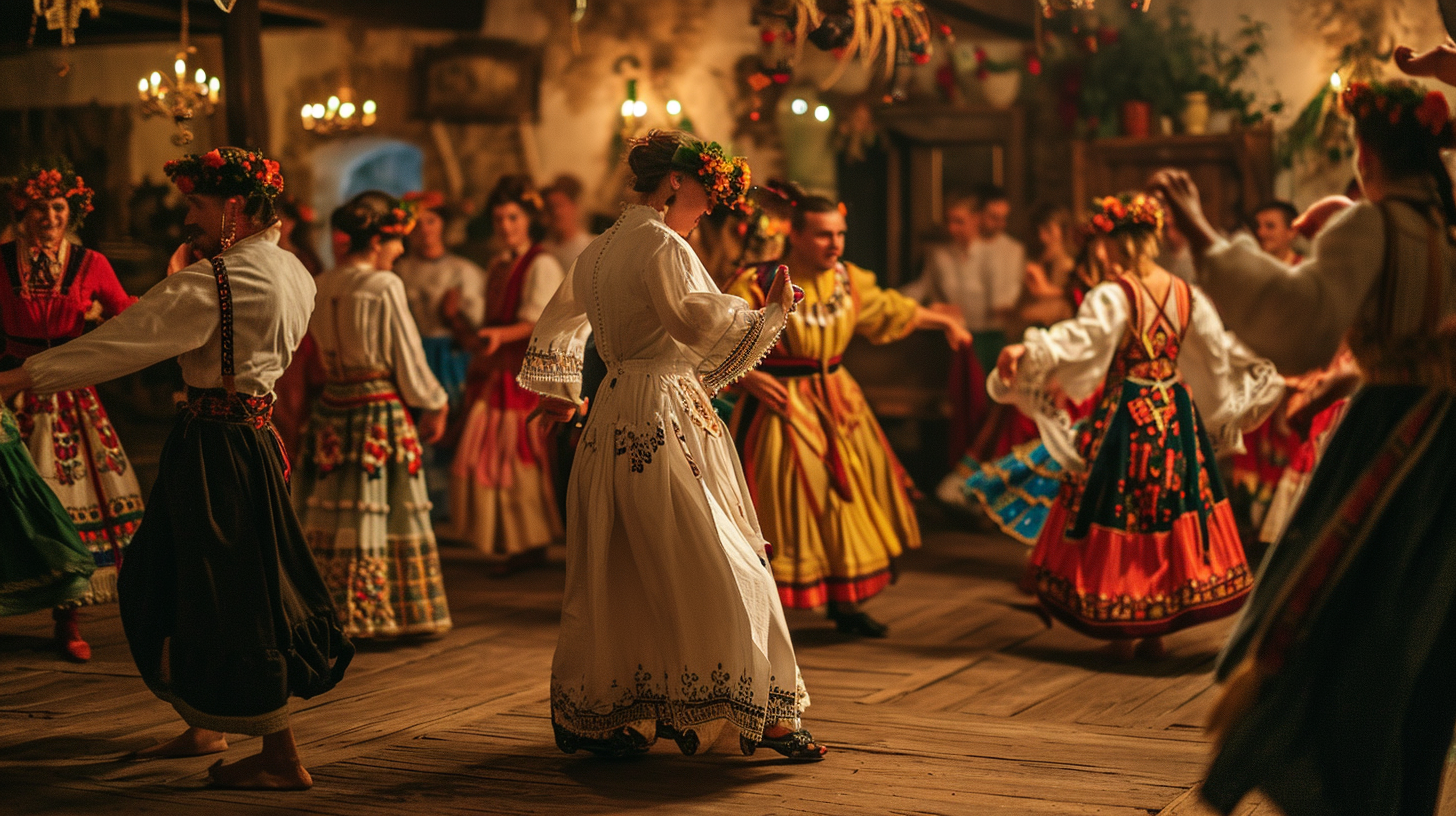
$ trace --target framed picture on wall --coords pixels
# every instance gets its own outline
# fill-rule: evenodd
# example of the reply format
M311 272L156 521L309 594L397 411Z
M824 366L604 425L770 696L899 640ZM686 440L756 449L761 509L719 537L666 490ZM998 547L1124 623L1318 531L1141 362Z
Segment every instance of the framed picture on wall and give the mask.
M477 38L458 41L439 46L416 49L412 68L413 92L413 113L415 117L460 122L508 122L537 117L542 65L542 50L513 41L488 38Z

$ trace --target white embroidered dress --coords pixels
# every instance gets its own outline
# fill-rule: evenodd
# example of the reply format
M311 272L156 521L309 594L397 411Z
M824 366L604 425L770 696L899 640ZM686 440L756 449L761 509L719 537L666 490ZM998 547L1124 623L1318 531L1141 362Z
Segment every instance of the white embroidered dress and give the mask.
M778 304L756 311L740 298L721 294L691 249L650 207L634 206L583 252L537 324L519 382L544 395L577 399L585 337L592 331L609 373L591 406L571 477L567 501L567 572L562 624L552 672L552 711L559 746L570 751L576 738L607 739L628 724L651 739L659 721L686 735L685 752L735 735L756 743L766 725L781 720L795 725L808 703L743 473L726 428L711 407L709 394L751 369L774 345L787 317Z

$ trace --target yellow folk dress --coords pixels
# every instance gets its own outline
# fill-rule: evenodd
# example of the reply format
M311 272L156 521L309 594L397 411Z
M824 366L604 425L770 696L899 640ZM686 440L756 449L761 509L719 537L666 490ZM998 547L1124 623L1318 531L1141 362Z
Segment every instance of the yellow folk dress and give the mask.
M879 288L873 274L848 263L814 273L791 268L791 276L806 294L761 370L778 378L788 389L788 417L783 417L747 393L736 405L730 424L738 444L764 536L772 546L772 567L784 606L809 609L830 602L853 602L871 598L891 582L891 559L920 544L920 533L907 490L911 482L890 448L855 379L839 366L842 355L856 333L878 344L901 339L913 330L917 304L896 292ZM727 289L757 308L764 306L775 263L742 271Z

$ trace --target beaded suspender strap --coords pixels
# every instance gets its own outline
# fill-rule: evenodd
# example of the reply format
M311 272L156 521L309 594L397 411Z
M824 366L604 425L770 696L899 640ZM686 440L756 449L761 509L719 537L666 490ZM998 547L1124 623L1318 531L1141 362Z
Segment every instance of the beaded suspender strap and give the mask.
M221 370L223 386L229 394L236 394L233 330L233 317L232 298L225 263L221 256L216 256L210 259L218 291L220 314L220 338Z

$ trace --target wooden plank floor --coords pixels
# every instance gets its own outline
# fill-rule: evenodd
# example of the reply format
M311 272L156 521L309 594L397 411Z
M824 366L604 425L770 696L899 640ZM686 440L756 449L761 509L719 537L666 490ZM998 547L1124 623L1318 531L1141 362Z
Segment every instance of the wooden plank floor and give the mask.
M294 706L296 731L317 787L308 793L270 794L207 791L205 770L216 758L127 763L120 755L169 737L181 728L173 711L147 693L130 661L114 605L84 610L84 627L96 653L89 665L66 664L51 656L46 614L0 620L0 812L17 814L174 813L319 813L359 816L388 813L1091 814L1138 816L1200 813L1190 790L1200 780L1209 750L1200 726L1212 698L1209 670L1228 623L1208 625L1172 636L1168 660L1119 664L1100 655L1097 644L1060 627L1047 630L1013 587L1026 551L1005 537L943 530L928 535L925 548L905 559L903 578L867 608L893 626L890 639L848 641L813 613L791 613L790 622L813 703L806 723L835 750L826 762L791 765L772 755L681 757L665 743L645 758L616 762L560 754L552 741L547 698L563 576L560 566L494 579L473 553L447 548L444 563L456 629L440 639L364 647L337 690ZM230 756L256 751L255 740L237 739ZM1271 808L1249 800L1240 813L1269 816Z

